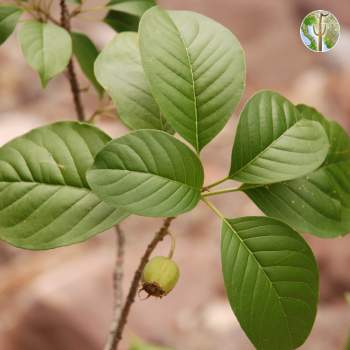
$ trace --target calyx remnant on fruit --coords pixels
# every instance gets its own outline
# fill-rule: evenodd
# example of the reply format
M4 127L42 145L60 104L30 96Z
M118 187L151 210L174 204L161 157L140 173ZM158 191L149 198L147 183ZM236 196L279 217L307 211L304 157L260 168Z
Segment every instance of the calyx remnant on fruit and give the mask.
M179 278L179 269L176 263L170 258L161 256L158 256L151 259L146 265L143 271L142 280L142 287L141 291L145 291L149 296L153 296L161 298L169 293L175 286Z

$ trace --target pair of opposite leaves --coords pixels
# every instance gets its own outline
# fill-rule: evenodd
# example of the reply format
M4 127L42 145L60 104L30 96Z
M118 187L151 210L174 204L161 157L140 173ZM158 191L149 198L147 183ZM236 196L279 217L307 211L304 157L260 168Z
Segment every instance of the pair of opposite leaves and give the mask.
M136 131L113 141L99 129L89 125L72 122L62 122L34 130L0 148L0 191L1 205L0 209L1 237L13 244L27 248L40 249L69 244L86 239L93 235L106 229L127 216L127 212L150 216L177 215L193 208L198 202L203 184L203 168L197 155L187 146L172 136L162 131L152 130L142 130ZM307 142L309 146L316 145L317 150L312 160L306 155L306 169L313 163L316 168L322 161L320 150L328 148L328 144L322 139L322 133L305 133L309 127L299 127L306 139L299 138L299 142ZM255 163L261 159L255 156L253 162L246 162L242 169L231 174L233 178L244 175L250 169L255 172ZM257 95L248 103L245 110L256 100L270 96L272 101L282 98L268 91ZM277 139L279 143L273 142L274 147L289 139L292 126ZM301 171L288 176L302 176L306 171L299 161L296 167L291 161L291 166ZM234 146L232 168L236 166L235 154L240 145L239 137ZM264 156L269 151L270 146L263 150L256 150ZM248 115L243 111L240 123L244 123ZM294 140L284 152L292 152ZM300 115L293 125L299 124ZM307 141L311 134L313 139ZM270 175L276 176L273 170ZM261 176L260 170L256 173ZM99 200L96 194L103 200ZM259 119L263 120L262 114Z

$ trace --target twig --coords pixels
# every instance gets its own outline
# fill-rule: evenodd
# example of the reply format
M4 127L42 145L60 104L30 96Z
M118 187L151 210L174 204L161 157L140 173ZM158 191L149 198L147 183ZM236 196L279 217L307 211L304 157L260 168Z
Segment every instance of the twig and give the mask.
M78 83L77 77L75 71L73 59L70 59L67 69L68 73L68 77L70 84L71 90L76 111L79 121L85 121L85 114L81 99L81 90ZM70 16L66 5L65 0L60 0L61 16L61 20L60 22L62 27L66 29L69 33L71 31L70 22Z
M82 8L82 6L77 7L75 10L74 9L70 15L71 19L72 18L81 14L83 14L91 12L106 11L106 5L102 5L104 6L98 6L85 9Z
M115 267L113 277L114 303L114 314L112 324L111 322L110 332L104 348L104 350L111 350L115 348L114 341L114 333L116 328L117 328L121 313L122 306L123 302L123 292L122 283L124 274L123 271L124 260L125 248L124 250L125 243L125 239L124 234L119 225L115 225L116 235L116 245L117 253Z
M37 6L32 9L37 12L39 16L42 15L45 17L45 20L49 20L55 24L57 25L61 25L60 22L55 19L50 13L39 6Z
M45 18L45 21L48 20L59 26L62 24L52 16L51 16L50 12L51 4L48 4L47 9L45 9L38 5L34 4L26 4L19 0L15 0L16 5L27 12L36 19L39 20L44 20L41 17L42 14ZM49 1L52 2L52 0Z
M30 14L34 19L38 19L37 13L29 6L28 6L20 1L21 0L15 0L16 5Z
M116 115L111 112L115 111L115 107L114 106L108 107L107 105L107 107L95 110L95 111L87 120L88 123L90 123L94 124L97 117L102 116L104 116L116 119Z
M109 348L106 347L105 350L117 350L119 342L122 338L123 331L127 322L128 317L131 307L135 300L135 296L136 296L142 275L143 270L149 259L152 253L156 247L158 243L162 241L164 237L168 234L168 230L171 223L175 218L173 217L169 217L165 219L163 224L161 228L155 235L153 239L149 244L146 250L141 259L138 267L134 274L134 276L124 305L121 311L120 317L118 323L115 327L111 332L112 341Z

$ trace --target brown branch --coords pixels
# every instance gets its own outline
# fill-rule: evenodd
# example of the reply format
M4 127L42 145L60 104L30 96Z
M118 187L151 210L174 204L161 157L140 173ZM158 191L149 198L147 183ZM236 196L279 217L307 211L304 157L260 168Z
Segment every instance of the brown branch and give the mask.
M75 71L73 59L70 59L67 69L68 73L68 78L69 80L74 103L77 115L79 121L85 121L85 114L83 106L81 99L81 90L78 83L77 77ZM60 0L61 16L61 20L60 22L61 26L69 32L71 31L70 21L70 17L68 9L65 0Z
M110 338L111 336L111 342L109 348L105 347L105 350L117 350L119 342L122 338L123 331L127 322L128 317L131 307L135 300L135 297L137 293L142 276L142 272L150 257L159 242L161 242L168 233L168 230L171 223L175 218L173 217L169 217L165 219L163 224L159 231L156 233L153 239L149 244L146 250L141 259L138 267L134 274L134 276L124 305L121 311L120 317L118 322L111 331Z
M119 225L115 225L116 233L116 245L117 253L115 267L113 275L114 304L114 314L110 329L110 332L104 348L104 350L113 350L115 346L114 343L114 337L115 329L117 328L121 313L122 306L123 302L123 292L122 283L124 274L123 271L124 260L125 248L124 250L125 243L125 239L124 234Z

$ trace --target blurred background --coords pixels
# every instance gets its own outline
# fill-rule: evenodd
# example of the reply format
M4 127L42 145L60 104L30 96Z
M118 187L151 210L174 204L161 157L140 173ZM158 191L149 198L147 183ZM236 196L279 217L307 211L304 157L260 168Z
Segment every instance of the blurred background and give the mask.
M159 0L160 4L169 9L186 9L196 11L213 18L231 29L240 40L246 52L247 66L247 88L242 103L258 89L272 89L280 92L296 103L311 104L327 116L341 123L350 132L350 0ZM34 252L13 248L0 242L0 350L101 350L108 331L112 313L112 272L115 259L115 238L113 230L82 244L50 251ZM163 300L137 300L132 311L121 349L125 350L130 338L137 335L151 342L180 350L253 350L233 315L226 299L221 273L219 244L220 238L220 224L207 208L200 204L192 213L181 216L174 222L173 231L178 238L175 259L181 267L181 279L175 290ZM0 145L35 127L60 120L75 119L75 114L67 79L63 75L51 81L45 91L41 90L38 76L25 63L14 35L0 49ZM318 315L311 335L301 350L344 350L350 327L350 309L345 300L345 293L350 290L350 236L326 241L305 234L317 257L321 272L321 291ZM335 49L327 53L314 53L305 48L299 36L300 23L305 15L316 9L330 10L339 20L341 27L341 37ZM161 220L133 216L121 225L126 233L126 249L124 290L128 288L131 276L146 245L151 239ZM235 114L224 130L203 153L208 183L227 174L233 138L238 119ZM97 13L83 16L73 22L73 28L88 33L101 49L115 34L108 26L97 21L104 13ZM227 194L213 201L228 216L260 215L259 210L242 194ZM97 124L114 137L128 132L117 120L100 119ZM88 113L92 114L99 104L92 90L83 96ZM166 253L170 242L164 241L155 254ZM79 73L82 88L89 85ZM100 5L102 1L88 1L91 6Z

